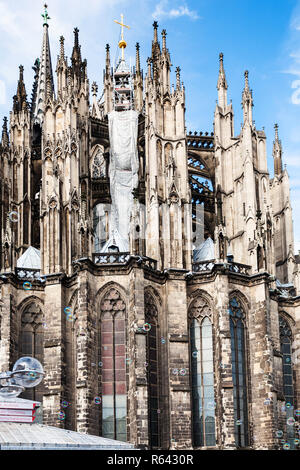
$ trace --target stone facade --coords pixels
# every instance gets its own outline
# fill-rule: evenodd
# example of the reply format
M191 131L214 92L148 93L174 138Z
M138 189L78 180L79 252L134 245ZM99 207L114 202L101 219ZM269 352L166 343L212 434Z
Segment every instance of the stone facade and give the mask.
M274 449L292 444L297 427L287 430L287 418L292 416L285 394L284 357L281 342L280 317L288 323L292 348L293 410L300 406L300 366L296 356L300 345L300 259L294 255L292 214L287 170L282 168L282 148L276 125L274 145L274 179L268 173L265 132L256 129L252 116L253 98L247 71L242 99L244 117L240 135L234 136L233 105L227 103L227 82L221 53L213 133L185 133L185 89L180 78L180 68L176 68L176 88L170 86L171 59L166 43L166 31L162 30L162 45L158 40L158 24L154 22L154 37L145 79L140 67L139 44L136 48L136 65L133 71L134 109L138 111L139 186L134 193L135 208L131 217L130 252L97 254L94 207L101 206L106 241L110 196L108 172L110 147L107 115L114 107L113 71L107 44L103 102L97 99L98 85L92 85L93 103L89 102L90 91L86 61L82 60L78 29L74 30L75 39L70 66L65 56L64 37L60 38L56 93L52 72L48 25L45 21L41 59L35 63L35 80L31 102L27 101L22 65L9 125L4 121L0 151L0 233L1 265L0 288L0 371L10 370L20 355L33 355L42 361L46 374L43 382L29 397L42 400L45 424L97 435L106 435L103 426L108 397L126 396L125 432L127 441L143 448L184 449L200 448L233 449L244 447L255 449ZM207 317L212 325L213 364L213 409L215 444L195 445L194 383L190 325L195 320L200 324ZM247 406L241 427L248 435L248 441L241 445L235 407L236 388L233 367L233 331L228 308L233 298L239 306L243 319L244 385L241 399ZM214 242L214 257L193 263L193 249L198 247L197 229ZM41 270L17 268L17 260L31 245L41 251ZM63 401L69 401L64 420L57 419ZM196 216L201 205L203 218Z

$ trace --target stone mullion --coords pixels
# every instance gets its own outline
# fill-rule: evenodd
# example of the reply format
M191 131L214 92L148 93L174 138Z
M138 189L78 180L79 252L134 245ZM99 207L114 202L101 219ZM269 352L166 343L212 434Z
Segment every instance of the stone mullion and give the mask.
M170 273L166 288L167 306L166 313L168 317L169 347L169 366L170 374L169 383L170 405L170 439L171 437L170 449L188 449L192 448L191 416L191 395L189 371L190 370L189 363L188 322L187 315L182 316L182 312L187 312L187 304L186 285L185 280L182 280L182 275L174 271L174 275ZM173 373L174 368L180 370L185 369L186 373L182 375Z
M253 429L253 443L255 448L264 449L274 448L276 441L274 429L275 423L275 418L273 406L274 390L273 347L271 339L271 333L268 327L269 320L268 315L269 303L266 299L266 291L264 283L259 286L255 286L257 303L252 306L252 311L248 313L249 343L249 359L248 361L250 381L248 388L251 392L251 406L249 406L250 421ZM266 398L272 398L271 403L267 406L264 402Z
M216 310L218 317L219 330L218 332L220 357L215 357L216 374L220 374L220 397L217 404L217 409L220 407L222 417L221 432L221 440L219 443L220 446L226 448L236 448L234 432L235 431L234 420L234 404L233 391L232 368L231 340L230 329L230 321L228 311L229 302L228 291L229 289L227 276L219 276L216 280L216 292L215 296L216 302Z
M142 268L135 268L130 275L130 293L128 315L128 339L128 346L127 350L129 354L127 365L128 375L128 415L129 433L128 440L141 447L148 446L149 442L148 427L148 395L147 372L145 365L147 360L146 341L146 333L137 329L142 328L145 322L144 289L144 273Z
M95 413L94 407L96 406L93 400L92 393L95 388L96 383L92 384L92 361L91 352L93 348L91 341L91 332L88 327L89 317L89 305L90 305L88 293L88 276L87 271L80 271L78 275L78 299L77 320L78 324L77 335L77 362L76 366L77 372L76 390L77 428L77 432L91 433L92 429L95 425L93 417Z
M43 400L44 420L44 424L60 427L64 428L64 421L59 419L59 412L64 410L60 407L63 394L63 353L62 326L64 311L64 297L60 282L55 280L51 285L49 284L45 286L45 294L44 313L45 323L47 327L44 332L44 373L45 371L44 382L45 392Z

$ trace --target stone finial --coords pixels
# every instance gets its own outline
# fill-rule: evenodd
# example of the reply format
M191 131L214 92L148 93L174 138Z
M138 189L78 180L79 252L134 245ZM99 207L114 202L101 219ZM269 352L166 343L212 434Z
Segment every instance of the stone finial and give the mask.
M74 43L75 47L78 47L79 45L79 29L76 27L75 26L73 33L74 31Z
M139 50L140 52L140 46L138 42L136 44L136 73L140 73L140 55Z
M64 36L60 36L60 59L62 59L63 61L65 52L64 49L64 40L65 42Z
M158 22L156 21L155 20L153 24L154 32L154 43L157 43L158 41L157 31L158 27Z
M148 74L148 78L151 78L151 58L148 58L147 60Z
M91 87L92 91L92 95L95 96L97 95L98 91L98 86L96 82L94 81L92 84L92 89Z
M180 74L181 70L179 66L178 66L175 71L176 71L176 89L178 89L179 91L180 87Z
M7 124L7 117L4 117L3 121L2 134L2 146L4 147L8 147L9 141L8 129Z
M161 33L162 37L162 50L166 50L166 39L167 33L165 29L163 29Z
M219 90L223 89L227 90L228 88L224 67L223 58L224 58L224 54L221 52L219 55L219 75L218 79L217 88ZM224 102L223 105L227 105L227 95L223 97ZM223 94L224 96L224 91Z
M247 69L244 73L245 79L245 89L249 90L249 72Z
M275 140L278 141L279 139L278 131L279 127L277 123L274 125L275 131Z

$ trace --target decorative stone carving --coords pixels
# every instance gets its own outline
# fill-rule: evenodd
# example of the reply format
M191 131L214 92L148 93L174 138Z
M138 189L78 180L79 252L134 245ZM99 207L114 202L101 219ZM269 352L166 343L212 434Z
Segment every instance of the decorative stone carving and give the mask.
M201 318L206 317L204 316L211 317L212 315L212 310L207 301L207 300L202 297L197 297L193 302L189 310L189 317L192 318Z
M126 308L125 302L122 299L118 290L111 288L104 296L102 300L100 305L101 311L102 313L106 312L110 312L113 315L117 314L117 313L125 310Z

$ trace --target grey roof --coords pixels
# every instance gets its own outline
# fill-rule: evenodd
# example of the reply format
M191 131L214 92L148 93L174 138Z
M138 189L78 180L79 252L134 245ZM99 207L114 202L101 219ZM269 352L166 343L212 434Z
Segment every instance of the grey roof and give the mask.
M41 269L41 258L40 251L34 247L30 246L17 261L17 268L36 269Z
M193 253L193 261L196 262L212 260L214 260L215 256L214 249L214 244L213 240L209 237L200 245L199 249L195 249Z
M33 423L24 423L0 422L0 450L91 450L108 450L112 449L127 450L135 450L134 444L114 440L92 435L61 429L56 427Z

